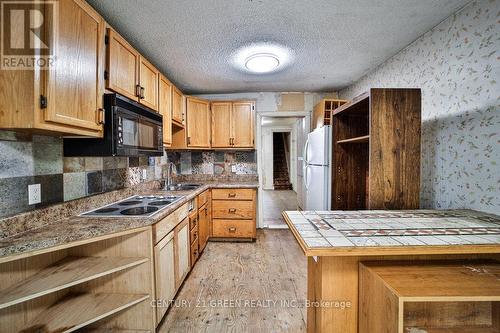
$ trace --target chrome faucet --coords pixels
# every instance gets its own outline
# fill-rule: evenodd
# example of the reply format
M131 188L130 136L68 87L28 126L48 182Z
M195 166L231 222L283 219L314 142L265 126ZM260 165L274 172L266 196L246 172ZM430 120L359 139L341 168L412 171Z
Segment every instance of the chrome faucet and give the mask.
M167 179L166 186L167 190L170 189L173 182L173 174L177 174L177 170L175 165L173 162L169 162L167 170Z

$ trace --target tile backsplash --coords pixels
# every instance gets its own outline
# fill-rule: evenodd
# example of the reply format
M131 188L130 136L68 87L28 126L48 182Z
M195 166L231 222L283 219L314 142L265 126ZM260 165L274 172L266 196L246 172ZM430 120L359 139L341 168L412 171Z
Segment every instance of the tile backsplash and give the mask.
M61 138L37 135L20 134L8 131L0 131L0 218L9 216L43 207L49 205L133 186L141 182L163 178L167 162L167 157L90 157L63 157L63 144ZM28 205L28 195L27 190L28 184L41 184L42 200L41 204ZM141 179L143 169L146 173L146 179Z
M168 160L175 164L178 174L183 175L212 175L216 176L239 175L257 175L256 153L254 149L250 151L197 151L167 152Z
M182 175L183 182L191 177L213 175L212 179L219 179L242 175L257 175L255 151L176 151L168 152L161 157L63 157L63 143L61 138L37 135L22 134L9 131L0 131L0 218L6 217L54 204L134 186L142 182L165 178L169 159L176 165L178 175ZM29 184L41 184L42 200L40 204L28 205L28 193L27 189ZM141 179L145 170L146 179Z

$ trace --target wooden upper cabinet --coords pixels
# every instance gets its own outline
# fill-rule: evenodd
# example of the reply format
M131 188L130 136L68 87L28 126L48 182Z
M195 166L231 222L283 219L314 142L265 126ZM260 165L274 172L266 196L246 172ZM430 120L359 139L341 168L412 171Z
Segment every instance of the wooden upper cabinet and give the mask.
M254 102L233 102L232 109L232 123L233 131L232 136L233 138L232 143L232 147L237 148L254 148Z
M170 81L166 79L163 75L160 75L159 84L159 102L158 109L159 113L163 115L163 142L165 145L170 146L172 142L172 85Z
M139 84L140 88L139 97L139 102L144 105L158 112L158 93L159 71L143 57L141 55L139 65Z
M106 72L107 70L106 88L114 91L131 99L137 100L138 94L139 73L138 72L140 57L139 53L124 39L112 29L108 29L107 62Z
M112 29L108 29L108 46L106 74L107 72L106 88L136 101L158 112L158 87L160 74L158 70L135 50L128 42Z
M64 132L94 136L102 136L104 111L102 108L104 87L103 83L104 57L104 31L105 23L102 17L85 2L77 0L59 2L58 29L58 34L51 39L53 49L56 59L53 67L41 74L45 76L45 93L43 93L47 98L47 107L44 113L44 122L52 124L69 126L80 130L64 130Z
M185 119L183 103L183 95L182 93L177 87L173 86L172 91L172 119L173 123L179 126L183 127L185 124Z
M232 102L212 102L211 107L212 115L212 148L228 148L232 147Z
M210 114L209 102L198 98L191 97L187 97L186 107L187 123L187 146L195 148L210 148L210 142L211 136L210 123L211 119Z

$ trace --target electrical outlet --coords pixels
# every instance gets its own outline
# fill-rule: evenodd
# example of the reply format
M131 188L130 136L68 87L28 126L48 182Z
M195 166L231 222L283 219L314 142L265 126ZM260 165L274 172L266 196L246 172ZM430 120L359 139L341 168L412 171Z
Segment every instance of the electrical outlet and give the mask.
M231 172L236 173L237 172L236 165L232 165L231 168Z
M142 169L142 179L145 180L147 179L147 171L146 169Z
M32 185L28 185L28 204L31 205L36 204L41 202L41 184L30 184Z

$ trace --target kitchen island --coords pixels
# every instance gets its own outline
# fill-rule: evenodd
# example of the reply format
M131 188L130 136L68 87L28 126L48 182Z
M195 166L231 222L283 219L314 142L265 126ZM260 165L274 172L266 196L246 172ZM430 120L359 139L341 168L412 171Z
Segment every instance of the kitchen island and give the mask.
M451 259L500 259L500 216L469 210L416 210L394 211L374 210L370 211L302 211L283 211L283 216L304 253L308 258L308 287L307 332L358 333L359 285L358 273L360 262L368 261L421 260L421 261Z

